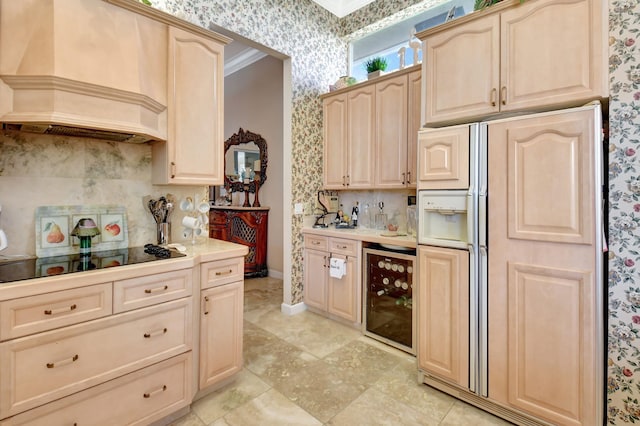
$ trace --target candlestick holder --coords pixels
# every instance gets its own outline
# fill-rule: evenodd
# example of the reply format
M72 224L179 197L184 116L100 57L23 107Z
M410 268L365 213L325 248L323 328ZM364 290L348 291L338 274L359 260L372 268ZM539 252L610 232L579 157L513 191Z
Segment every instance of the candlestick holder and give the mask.
M258 170L259 171L255 171L255 177L254 181L255 187L255 195L253 205L253 207L258 207L262 206L260 204L258 195L260 183L260 171Z
M248 183L244 183L243 188L245 196L244 201L243 207L251 207L251 205L249 201L249 185Z

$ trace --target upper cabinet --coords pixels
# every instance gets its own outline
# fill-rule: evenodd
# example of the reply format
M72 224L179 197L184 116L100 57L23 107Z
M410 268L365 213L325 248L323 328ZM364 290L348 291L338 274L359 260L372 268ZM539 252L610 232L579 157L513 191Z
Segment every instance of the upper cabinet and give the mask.
M157 184L224 185L223 85L224 67L223 51L224 45L219 42L179 28L169 27L168 40L168 130L167 141L155 143L153 147L153 182Z
M323 122L324 134L323 181L325 189L385 189L415 187L417 133L420 126L421 69L408 69L399 71L371 82L364 83L323 96Z
M506 0L498 4L418 34L423 41L425 89L425 123L430 124L444 124L482 118L495 113L528 109L546 109L575 105L597 98L608 97L606 32L607 2L595 0L530 0L520 4L520 0Z

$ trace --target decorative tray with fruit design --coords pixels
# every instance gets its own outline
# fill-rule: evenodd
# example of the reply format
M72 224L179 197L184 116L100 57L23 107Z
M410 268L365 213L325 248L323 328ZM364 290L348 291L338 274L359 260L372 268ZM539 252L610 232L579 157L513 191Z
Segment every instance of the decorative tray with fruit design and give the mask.
M43 257L58 256L79 253L80 247L80 239L70 234L80 219L87 218L93 219L101 233L93 237L91 243L92 251L101 251L123 249L128 248L128 233L126 213L125 207L112 205L99 205L91 206L81 205L79 206L41 206L36 208L35 219L36 245L36 257Z

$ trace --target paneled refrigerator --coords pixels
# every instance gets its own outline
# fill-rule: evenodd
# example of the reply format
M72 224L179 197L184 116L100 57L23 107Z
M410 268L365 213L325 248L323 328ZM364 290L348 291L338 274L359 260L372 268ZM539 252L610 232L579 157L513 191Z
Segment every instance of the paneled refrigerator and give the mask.
M603 415L604 346L603 317L604 282L602 119L599 102L584 107L525 115L465 125L423 130L419 133L418 181L418 279L420 296L418 318L418 361L423 381L518 423L587 425L600 423Z

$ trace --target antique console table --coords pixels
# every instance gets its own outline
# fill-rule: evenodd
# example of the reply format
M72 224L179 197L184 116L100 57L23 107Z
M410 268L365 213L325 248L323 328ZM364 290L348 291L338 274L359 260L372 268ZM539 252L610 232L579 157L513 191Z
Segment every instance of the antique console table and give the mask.
M267 239L269 207L213 206L210 210L209 237L241 244L249 246L249 253L245 256L244 269L245 277L263 277L268 275L267 260Z

